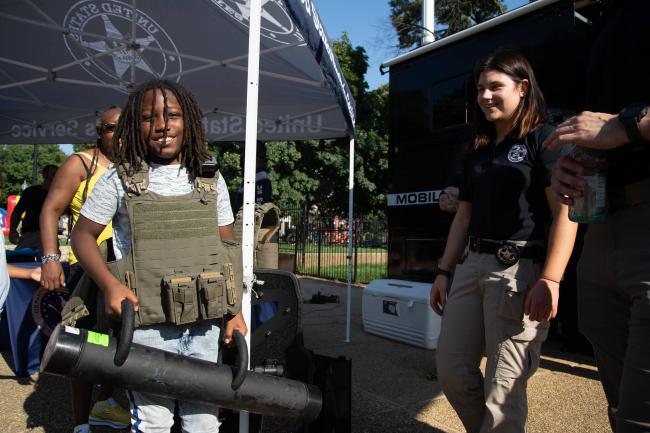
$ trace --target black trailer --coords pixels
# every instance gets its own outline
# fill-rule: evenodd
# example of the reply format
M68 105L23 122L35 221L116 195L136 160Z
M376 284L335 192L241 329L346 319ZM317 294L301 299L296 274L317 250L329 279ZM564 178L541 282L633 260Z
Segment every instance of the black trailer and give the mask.
M557 121L569 114L580 111L584 100L584 63L588 51L591 29L590 17L599 12L597 3L566 0L540 0L385 62L382 68L390 67L389 116L389 167L390 179L387 208L389 231L388 260L388 277L394 279L427 282L432 281L437 260L442 254L452 215L439 210L438 199L442 189L450 184L457 173L463 156L471 144L476 91L473 79L473 68L476 62L500 46L509 46L521 50L530 60L547 101L552 117Z

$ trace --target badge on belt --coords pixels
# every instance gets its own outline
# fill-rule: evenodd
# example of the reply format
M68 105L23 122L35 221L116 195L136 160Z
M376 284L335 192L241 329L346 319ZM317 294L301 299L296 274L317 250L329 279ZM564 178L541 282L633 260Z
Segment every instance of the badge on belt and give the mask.
M504 243L497 249L496 254L496 258L499 263L507 267L509 267L515 264L519 261L520 257L519 249L516 245L509 243Z

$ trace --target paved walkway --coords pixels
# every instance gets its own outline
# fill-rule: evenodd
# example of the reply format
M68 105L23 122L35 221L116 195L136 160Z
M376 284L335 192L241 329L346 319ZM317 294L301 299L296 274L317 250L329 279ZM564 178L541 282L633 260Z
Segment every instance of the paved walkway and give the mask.
M333 356L343 355L352 359L353 377L353 433L409 432L463 432L461 424L439 389L435 376L435 351L422 349L364 333L362 328L361 307L362 287L353 287L352 292L351 343L345 343L345 306L343 302L336 304L304 305L303 320L306 346L318 353ZM604 395L597 378L596 369L590 359L555 350L551 341L545 348L540 369L529 382L529 433L579 433L608 432ZM70 400L67 380L43 374L35 380L15 378L7 363L11 355L4 352L0 364L0 404L3 414L0 424L1 432L68 433L72 431ZM304 298L308 299L318 291L325 295L337 295L345 302L346 285L309 278L300 278ZM109 429L95 429L96 433L116 432Z
M368 334L363 331L361 309L362 287L352 287L351 342L345 343L345 313L346 285L308 278L300 278L304 299L319 291L324 295L338 295L342 302L338 304L304 305L303 322L306 346L318 353L333 356L343 355L352 359L352 373L353 393L352 399L353 425L352 431L356 433L423 432L463 432L462 424L441 392L436 380L435 363L435 351L422 349ZM555 350L553 342L547 342L539 369L529 382L529 416L528 433L582 433L609 432L605 398L597 376L597 372L592 359Z

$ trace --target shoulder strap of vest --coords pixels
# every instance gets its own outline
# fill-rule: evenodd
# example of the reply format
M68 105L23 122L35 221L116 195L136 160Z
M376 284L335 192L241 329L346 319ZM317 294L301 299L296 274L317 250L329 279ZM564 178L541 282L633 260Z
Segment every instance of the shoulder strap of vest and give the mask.
M130 197L134 195L140 195L147 191L149 183L149 167L147 163L142 161L140 170L136 171L132 175L128 175L129 164L125 163L116 167L119 177L123 184L125 190L126 196Z
M219 171L217 168L216 158L212 157L204 162L201 169L201 175L195 178L195 188L200 192L206 193L212 191L217 191L217 182Z
M267 202L256 206L256 217L259 217L259 222L255 221L259 229L257 237L257 241L261 243L268 243L274 235L279 231L281 214L278 206L271 202Z
M211 178L199 177L195 178L195 188L200 192L208 192L217 190L217 176Z

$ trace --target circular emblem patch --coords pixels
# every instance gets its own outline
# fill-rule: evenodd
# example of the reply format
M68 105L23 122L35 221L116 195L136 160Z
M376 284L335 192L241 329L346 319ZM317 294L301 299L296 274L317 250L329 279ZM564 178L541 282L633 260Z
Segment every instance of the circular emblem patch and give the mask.
M66 14L62 25L70 31L63 39L72 57L79 62L80 66L100 83L119 85L121 91L127 92L134 76L136 82L143 81L151 77L168 76L176 74L176 82L181 79L182 63L178 50L170 37L160 25L141 10L136 9L135 44L132 48L127 45L132 37L133 9L132 4L116 0L82 0L73 5Z
M282 44L291 44L295 43L304 44L304 39L302 35L295 26L284 6L282 0L267 0L262 2L261 31L261 35L267 38L278 42ZM211 2L221 9L232 18L248 28L250 24L250 3L246 0L212 0Z
M496 258L499 263L505 266L509 267L513 265L519 261L519 251L516 245L505 243L496 251Z
M61 312L69 297L69 293L51 291L41 287L33 295L31 308L33 320L44 334L49 336L57 325L61 320Z
M508 153L508 160L514 163L518 163L524 160L527 154L527 150L525 146L518 144L514 144L510 149Z

